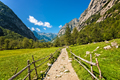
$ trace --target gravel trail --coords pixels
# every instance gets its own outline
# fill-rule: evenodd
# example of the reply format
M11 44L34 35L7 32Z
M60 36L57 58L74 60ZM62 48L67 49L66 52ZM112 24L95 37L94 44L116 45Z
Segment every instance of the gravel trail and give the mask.
M47 75L44 80L79 80L78 76L77 75L72 67L71 62L70 64L71 60L71 59L68 58L68 54L66 50L66 48L63 48L61 53L57 60L52 66L48 72Z

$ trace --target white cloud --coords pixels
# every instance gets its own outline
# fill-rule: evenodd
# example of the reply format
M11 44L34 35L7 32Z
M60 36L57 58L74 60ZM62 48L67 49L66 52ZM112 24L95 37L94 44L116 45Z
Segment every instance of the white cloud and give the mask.
M42 28L45 30L46 30L46 28Z
M38 21L32 16L29 16L29 19L28 19L30 22L35 24L36 25Z
M44 22L44 26L45 26L49 28L51 28L52 27L49 22Z
M40 31L40 29L38 28L35 29L38 31Z
M58 27L61 28L63 26L61 25Z
M31 30L35 31L33 30L35 30L33 26Z
M43 26L47 26L45 27L51 28L52 27L49 22L44 22L44 23L41 21L39 21L32 16L29 16L28 20L32 23L34 23L34 25Z
M30 27L27 28L30 29Z
M43 22L41 21L38 22L34 25L42 26L43 24Z

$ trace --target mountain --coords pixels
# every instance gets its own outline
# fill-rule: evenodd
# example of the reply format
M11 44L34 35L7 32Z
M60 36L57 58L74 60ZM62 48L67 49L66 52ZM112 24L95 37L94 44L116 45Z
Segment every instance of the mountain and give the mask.
M85 26L89 25L93 22L100 22L104 20L108 17L112 15L110 14L105 15L106 12L113 7L113 5L117 3L118 2L120 1L118 0L91 0L91 1L88 7L80 16L79 20L76 19L76 18L71 21L70 22L65 24L60 30L58 34L59 38L60 36L65 34L65 30L68 23L69 27L71 30L72 31L75 26L78 30L79 31ZM74 23L71 25L69 25L69 23Z
M94 17L93 15L100 16L96 18L98 19L95 21L100 22L102 21L100 17L101 16L103 16L107 10L108 11L111 7L112 9L112 7L115 3L117 0L91 0L91 1L88 7L81 15L79 19L79 25L77 27L78 30L81 30L82 27L88 25L88 23L84 23L90 18L91 18L91 22L94 22L92 21Z
M0 1L0 25L2 28L10 30L15 32L16 33L17 33L21 35L30 39L37 40L37 39L34 35L32 31L26 27L26 26L17 16L11 9ZM2 29L1 28L0 33L3 33Z
M75 27L78 25L79 21L76 17L75 19L71 20L70 22L65 24L60 30L58 34L58 37L60 37L60 36L65 34L65 31L67 26L67 24L72 31L74 28Z
M44 39L46 42L50 41L58 35L55 33L45 33L43 32L39 33L35 31L33 31L34 34L37 39L40 40Z

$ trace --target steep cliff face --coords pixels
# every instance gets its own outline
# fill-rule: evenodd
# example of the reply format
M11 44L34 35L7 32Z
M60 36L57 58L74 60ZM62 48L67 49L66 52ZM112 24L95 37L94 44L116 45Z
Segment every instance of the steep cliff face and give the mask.
M84 26L88 24L83 23L87 20L93 15L100 13L100 17L101 16L96 22L100 22L104 20L106 18L104 17L103 16L107 10L108 10L114 5L117 0L91 0L91 1L88 7L81 15L79 19L79 25L77 27L78 31L79 30Z
M67 26L67 24L72 31L74 28L75 27L78 25L79 20L76 18L70 21L70 22L65 24L60 30L58 34L58 37L60 37L60 36L65 34L65 31Z
M99 22L100 22L106 19L106 17L111 15L111 14L103 16L107 10L108 11L111 7L112 9L112 7L115 3L117 0L109 0L107 4L100 12L101 17L96 21Z
M104 5L109 1L107 0L91 0L91 1L88 7L81 15L79 19L79 23L81 24L87 20L91 15L93 15L101 10Z
M21 35L30 39L36 40L36 38L30 29L29 30L26 26L17 16L10 8L5 5L0 1L0 26L6 29L8 29L17 33ZM1 30L0 32L1 34Z

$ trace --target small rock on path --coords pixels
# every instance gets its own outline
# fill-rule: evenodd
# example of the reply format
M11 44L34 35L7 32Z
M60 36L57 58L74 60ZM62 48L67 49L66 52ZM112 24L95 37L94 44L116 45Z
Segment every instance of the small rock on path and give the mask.
M44 80L79 80L78 76L77 75L72 67L72 66L69 60L67 50L66 52L66 48L63 48L61 53L57 60L52 66L48 72L46 78L45 76Z

